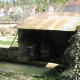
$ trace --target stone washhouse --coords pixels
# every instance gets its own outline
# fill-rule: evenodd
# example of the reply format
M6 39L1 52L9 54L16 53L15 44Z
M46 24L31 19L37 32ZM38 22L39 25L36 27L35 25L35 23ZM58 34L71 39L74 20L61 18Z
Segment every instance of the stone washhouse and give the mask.
M72 36L73 34L74 36L74 33L76 29L76 28L80 23L80 14L78 11L77 13L73 12L56 12L52 13L44 12L40 14L36 14L31 16L22 22L23 23L18 24L15 28L18 28L18 41L19 55L18 60L21 60L21 62L24 57L26 58L24 60L28 61L30 57L30 60L50 61L54 61L52 62L60 61L60 59L64 58L64 54L66 50L69 46L70 42L69 41Z

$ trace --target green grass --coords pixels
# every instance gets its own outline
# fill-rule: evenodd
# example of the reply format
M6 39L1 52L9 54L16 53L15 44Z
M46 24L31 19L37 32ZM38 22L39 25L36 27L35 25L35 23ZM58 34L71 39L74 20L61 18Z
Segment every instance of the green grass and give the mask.
M13 46L18 46L18 44L16 40L15 42L14 40L13 45L12 42L13 41L4 41L0 40L0 44L3 45L11 45L11 43Z
M45 76L42 78L36 78L31 75L31 76L26 73L22 72L10 72L0 71L0 80L52 80L56 80L55 77L51 76L49 77ZM36 76L35 73L34 75ZM31 79L31 78L32 78L33 79Z

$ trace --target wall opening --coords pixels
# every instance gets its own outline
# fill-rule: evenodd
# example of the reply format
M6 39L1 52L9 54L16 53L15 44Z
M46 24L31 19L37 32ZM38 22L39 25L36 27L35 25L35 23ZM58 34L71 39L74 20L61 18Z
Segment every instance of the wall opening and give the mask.
M48 61L52 59L61 58L67 48L68 46L69 48L69 43L68 41L74 33L73 31L60 31L46 30L31 30L19 29L18 32L18 41L19 39L18 43L21 57L23 53L25 57L26 56L29 55L31 58L31 60L41 60L45 61L44 60ZM33 49L30 48L33 47ZM23 49L22 47L23 45ZM26 54L28 55L25 55Z

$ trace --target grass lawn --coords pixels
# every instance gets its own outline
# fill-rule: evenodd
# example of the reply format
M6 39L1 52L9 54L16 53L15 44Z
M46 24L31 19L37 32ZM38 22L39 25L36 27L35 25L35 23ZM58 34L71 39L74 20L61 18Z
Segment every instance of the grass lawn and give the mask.
M18 43L17 40L18 40L18 36L16 37L16 39L15 39L15 36L9 36L9 35L7 35L3 37L0 37L0 47L10 46L12 44L13 47L17 47L18 46ZM13 40L15 41L13 42ZM13 42L13 45L12 42ZM14 39L15 39L15 40Z
M50 77L44 76L43 78L39 77L37 77L35 78L34 76L26 74L27 73L21 72L10 72L0 71L0 80L54 80L56 79L52 76Z
M13 47L14 46L18 46L18 45L17 41L14 41L13 44L12 43L12 41L6 41L0 40L0 44L3 45L11 45L11 43Z

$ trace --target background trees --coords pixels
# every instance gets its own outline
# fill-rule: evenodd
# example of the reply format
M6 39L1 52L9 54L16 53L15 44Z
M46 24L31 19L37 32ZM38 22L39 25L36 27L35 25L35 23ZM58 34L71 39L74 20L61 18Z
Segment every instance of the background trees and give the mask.
M0 19L3 19L4 16L4 19L7 17L9 17L8 12L9 14L9 9L13 6L14 6L16 10L17 7L20 12L22 11L23 21L26 17L24 16L28 16L27 17L33 13L33 12L32 12L34 7L37 7L36 10L34 10L34 13L37 13L45 11L49 11L49 7L52 6L53 10L53 11L57 11L55 12L60 11L62 10L63 4L65 4L66 1L69 1L67 0L0 0L0 11L2 9L6 9L4 13L3 11L3 18L2 16ZM19 14L16 16L20 17ZM1 13L0 15L2 15ZM12 8L12 10L13 10L13 9ZM22 10L21 11L21 9L22 9ZM15 12L16 12L16 11L15 10ZM6 13L6 16L5 15ZM20 13L20 15L21 15L21 14ZM10 20L10 19L9 18L9 20ZM21 18L21 20L22 20L22 19ZM61 10L60 10L60 9L61 9Z
M63 4L67 1L69 0L0 0L0 5L3 6L6 4L7 6L10 5L11 5L11 2L14 6L19 5L17 6L24 5L39 5L37 6L42 7L46 8L50 5L58 4L57 5Z

